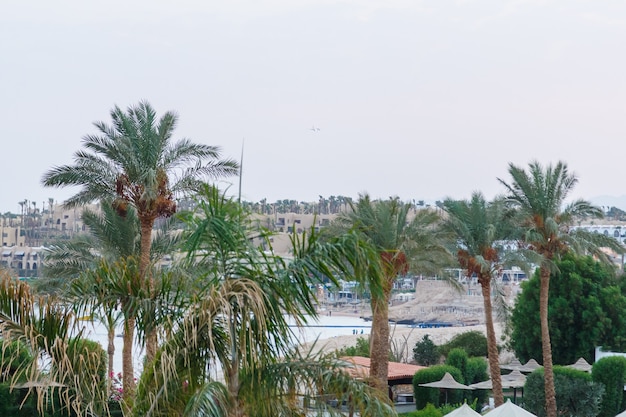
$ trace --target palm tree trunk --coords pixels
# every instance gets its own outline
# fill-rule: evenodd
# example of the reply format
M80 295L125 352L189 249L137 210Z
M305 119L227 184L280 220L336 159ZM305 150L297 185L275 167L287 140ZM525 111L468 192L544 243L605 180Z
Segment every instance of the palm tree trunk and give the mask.
M549 289L550 271L547 266L542 265L540 271L540 317L542 344L542 349L544 373L546 417L557 417L556 397L554 382L553 368L550 336L548 322L548 309Z
M492 384L492 390L496 407L504 403L502 384L499 363L499 356L495 334L493 317L492 313L491 292L491 279L483 277L480 280L484 305L486 330L487 334L488 354L488 359Z
M141 280L146 283L149 295L153 299L155 288L154 277L149 273L150 258L152 239L152 231L154 224L154 220L152 216L147 216L147 218L142 216L141 221L141 243L140 274ZM155 357L158 343L157 336L157 330L155 326L151 326L146 329L146 362L152 362Z
M389 338L390 333L389 326L389 310L388 306L391 283L384 282L383 297L372 294L372 309L373 315L372 322L370 346L370 384L383 392L387 392L388 378ZM385 281L390 281L385 277Z
M107 332L108 342L107 350L108 358L108 376L107 393L107 397L110 397L112 390L112 385L114 373L113 363L115 351L114 339L115 337L115 326L109 323Z
M127 408L131 404L134 397L135 387L133 357L132 353L134 340L135 317L129 317L125 319L123 341L122 357L123 355L122 370L123 378L122 382L123 386L123 398Z

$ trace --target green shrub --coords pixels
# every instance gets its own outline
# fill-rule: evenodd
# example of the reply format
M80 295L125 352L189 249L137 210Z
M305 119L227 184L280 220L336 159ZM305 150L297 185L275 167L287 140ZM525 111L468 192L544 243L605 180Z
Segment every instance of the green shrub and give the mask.
M338 351L338 356L353 356L370 357L370 346L369 337L358 337L356 341L356 346L348 346L343 348Z
M468 385L484 381L489 379L488 370L488 362L482 357L473 357L468 359L466 367L466 374L464 375L465 383ZM476 411L480 411L481 406L486 403L488 395L488 390L472 390L470 391L466 391L466 399L469 405L474 404L473 407Z
M437 388L423 387L419 386L419 384L434 382L442 379L446 372L450 373L457 382L463 383L463 376L460 370L452 366L446 365L436 365L416 372L413 378L413 387L416 404L416 409L422 409L429 403L438 406L445 403L447 395L447 403L457 403L461 402L463 394L462 390L446 390Z
M412 417L442 417L443 415L442 411L434 406L433 404L427 404L425 408L422 409L415 412Z
M557 410L559 415L575 417L585 417L598 415L602 396L604 392L604 385L593 381L589 373L565 367L554 366L554 380L556 395ZM543 368L539 368L528 376L524 388L524 407L539 417L545 417L545 409L544 372Z
M465 381L467 376L467 369L468 355L466 351L462 348L454 348L449 351L444 364L455 367L461 371Z
M447 343L439 347L440 354L447 357L450 351L455 348L460 348L464 349L469 357L487 357L487 339L485 335L478 331L470 331L468 332L461 333L455 336Z
M429 366L440 363L440 354L438 348L435 344L429 337L426 333L423 337L421 341L418 341L413 349L413 357L417 364L424 366Z
M604 384L605 390L601 403L599 417L612 417L620 413L623 409L622 405L624 392L624 385L626 381L626 358L619 356L609 356L601 359L594 363L592 369L592 377L594 381Z

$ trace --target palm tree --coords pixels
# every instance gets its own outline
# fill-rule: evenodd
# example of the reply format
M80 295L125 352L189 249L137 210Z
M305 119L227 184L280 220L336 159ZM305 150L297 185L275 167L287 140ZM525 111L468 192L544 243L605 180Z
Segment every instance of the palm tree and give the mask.
M198 203L199 215L183 217L190 228L187 237L189 260L200 274L194 295L182 309L186 312L173 328L178 329L158 352L155 362L146 368L139 385L135 414L140 415L181 415L183 410L188 415L241 416L304 415L306 404L322 394L346 398L350 396L354 408L372 415L389 415L393 412L384 396L350 377L345 371L347 365L330 357L298 352L294 347L296 340L287 320L287 315L302 324L315 315L314 297L309 285L313 277L325 275L332 278L331 262L343 268L343 257L348 251L336 250L335 241L321 246L313 237L302 239L293 234L293 259L288 262L255 246L252 237L263 236L265 232L249 228L248 218L235 201L226 197L215 188L206 187L201 194L202 199ZM331 415L338 414L330 408ZM328 407L325 402L319 407Z
M123 315L124 337L122 371L127 377L123 379L124 396L128 400L134 391L134 378L133 349L135 330L142 331L147 326L137 326L137 315L144 316L143 309L137 309L137 305L145 306L147 296L143 292L137 266L140 254L140 240L139 221L134 208L130 208L126 217L120 217L110 203L102 202L99 212L84 209L82 217L89 233L79 235L68 241L58 241L46 250L45 279L38 281L37 287L48 291L52 290L73 304L79 315L92 315L106 326L108 334L109 376L113 373L114 337L119 314ZM154 235L151 250L151 263L158 261L164 255L172 252L177 241L174 235L168 231L169 223L165 223Z
M443 237L435 227L441 218L434 212L429 210L416 211L413 219L409 217L411 205L394 198L387 200L372 201L368 194L362 195L355 204L349 201L350 209L339 214L329 229L332 234L353 230L374 249L376 256L369 260L370 265L376 265L377 269L372 269L366 278L371 294L371 305L373 314L370 341L370 354L371 358L370 375L373 385L386 392L387 384L390 335L388 305L394 281L399 274L404 274L410 271L431 272L437 270L444 260L448 261L449 255L443 244Z
M556 417L557 413L554 383L552 356L548 319L549 282L551 273L556 268L554 263L564 252L571 250L580 254L593 254L602 260L609 261L599 247L609 247L622 253L623 249L616 241L601 234L590 233L580 229L572 230L576 219L582 217L603 218L603 211L582 198L566 204L566 199L578 181L577 177L569 171L567 165L563 162L544 167L537 161L529 163L528 171L511 163L508 170L511 177L511 183L498 179L507 189L506 201L517 210L521 241L540 256L540 300L539 311L540 317L545 385L546 413L548 417Z
M492 280L502 266L502 255L497 243L510 237L507 232L503 202L498 200L488 203L481 193L474 192L470 201L446 199L443 203L443 207L447 215L443 225L456 236L456 254L461 267L467 271L467 276L471 277L475 274L481 287L484 307L488 347L488 359L496 407L504 403L499 364L499 357L492 312L491 288Z
M44 185L56 187L75 186L81 187L80 191L65 202L65 207L73 207L109 198L120 216L125 216L129 206L136 208L141 232L140 274L150 293L155 289L154 280L147 274L150 262L151 233L156 219L171 216L176 210L174 195L194 191L203 179L220 177L238 174L238 165L234 160L221 160L219 147L192 143L188 138L174 143L172 137L178 118L174 112L166 112L158 121L155 111L149 103L141 102L135 106L129 107L126 112L115 106L111 112L112 126L101 122L93 123L100 135L86 135L83 139L84 150L80 150L74 154L75 164L55 167L44 174L42 181ZM148 360L152 359L156 351L156 331L151 331L147 336L146 353Z

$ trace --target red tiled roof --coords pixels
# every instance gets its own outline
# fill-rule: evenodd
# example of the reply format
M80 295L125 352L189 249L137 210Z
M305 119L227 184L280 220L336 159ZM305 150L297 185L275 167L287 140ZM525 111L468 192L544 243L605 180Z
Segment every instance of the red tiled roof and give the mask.
M388 371L388 380L390 381L409 378L412 378L415 373L420 370L427 368L423 366L393 362L389 362ZM343 357L342 359L355 365L355 368L351 368L348 372L352 375L358 377L365 377L369 376L370 358L355 356L350 357Z

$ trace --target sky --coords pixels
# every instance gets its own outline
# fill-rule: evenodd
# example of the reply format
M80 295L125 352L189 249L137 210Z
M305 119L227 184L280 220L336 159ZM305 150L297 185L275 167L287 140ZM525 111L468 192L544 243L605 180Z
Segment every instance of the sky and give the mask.
M174 137L221 147L222 157L240 160L243 148L242 198L249 201L289 199L311 202L330 195L356 198L366 192L373 197L433 201L445 198L469 198L477 190L491 198L505 191L498 178L508 181L508 163L524 166L535 159L544 165L564 160L579 179L571 198L626 195L624 160L626 140L626 1L468 0L280 0L178 1L148 0L92 2L83 1L6 1L0 14L0 153L3 181L0 196L0 212L20 212L19 201L34 201L39 208L51 198L60 203L78 190L42 187L41 176L54 166L70 164L85 135L96 133L92 122L110 122L110 111L115 105L124 108L147 100L158 112L175 111L180 117ZM220 180L218 185L237 193L238 178Z

